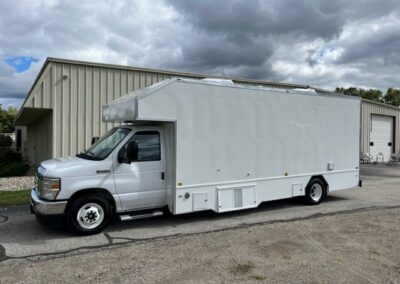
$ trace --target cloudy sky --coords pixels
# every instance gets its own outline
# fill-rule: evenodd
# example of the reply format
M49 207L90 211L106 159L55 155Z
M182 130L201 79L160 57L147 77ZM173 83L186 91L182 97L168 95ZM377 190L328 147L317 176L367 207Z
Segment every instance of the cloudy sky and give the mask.
M171 70L194 72L314 85L322 88L333 89L337 86L352 86L385 89L389 87L400 87L400 1L338 0L322 1L274 0L133 0L129 1L117 0L111 1L89 0L72 1L64 0L0 0L0 103L4 106L20 106L46 57L57 57Z

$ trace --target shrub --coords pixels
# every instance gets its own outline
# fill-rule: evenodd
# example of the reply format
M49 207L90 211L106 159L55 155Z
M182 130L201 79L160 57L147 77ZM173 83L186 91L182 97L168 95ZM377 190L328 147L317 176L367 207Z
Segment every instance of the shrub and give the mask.
M15 162L7 162L9 163L2 162L0 168L0 177L23 176L27 173L29 169L29 165L27 163L18 161L13 161Z
M12 146L12 142L13 142L11 137L6 135L0 135L0 147L8 147Z
M12 148L1 148L0 146L0 161L22 161L22 154L14 151Z

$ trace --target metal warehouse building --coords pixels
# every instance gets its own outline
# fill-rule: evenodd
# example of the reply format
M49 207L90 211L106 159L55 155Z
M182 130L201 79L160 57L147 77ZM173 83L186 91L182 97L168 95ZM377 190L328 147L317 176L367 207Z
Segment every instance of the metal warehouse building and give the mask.
M368 100L362 100L361 135L361 140L360 151L363 153L370 153L375 160L379 153L382 153L385 161L389 160L392 153L400 153L400 139L399 135L400 127L400 108Z
M16 126L27 126L27 139L21 146L24 154L32 164L37 164L49 158L75 154L91 145L92 138L100 136L116 125L101 122L101 110L103 105L131 91L151 85L171 77L180 77L201 79L206 77L230 79L237 83L261 85L278 88L308 88L308 86L292 84L285 84L254 80L209 76L200 74L184 73L132 67L51 58L48 57L27 95L16 120Z
M201 74L184 73L132 67L86 62L52 58L48 58L42 68L28 93L16 120L16 126L26 126L27 132L27 140L20 145L24 154L32 164L37 164L49 158L76 154L91 145L92 138L100 136L116 125L101 122L101 109L103 105L131 91L148 86L171 77L180 77L202 79L207 77L228 79L232 79L235 83L261 85L276 88L309 88L304 85L278 83L245 79L209 76ZM400 109L382 104L369 101L363 101L362 112L361 151L373 154L380 152L399 152L399 123ZM319 89L315 89L319 92L329 93L330 92Z

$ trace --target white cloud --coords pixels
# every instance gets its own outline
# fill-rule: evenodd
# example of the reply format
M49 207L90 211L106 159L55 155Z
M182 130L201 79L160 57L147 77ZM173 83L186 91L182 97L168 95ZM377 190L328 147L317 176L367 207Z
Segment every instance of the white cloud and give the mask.
M81 60L217 74L260 79L294 82L332 89L338 86L348 86L369 87L385 89L390 86L400 87L400 27L399 2L392 0L381 2L367 0L361 5L356 1L334 0L330 1L256 0L250 5L244 0L221 0L217 2L208 0L156 0L152 1L140 0L127 1L119 0L102 1L88 0L75 1L69 0L1 0L0 5L0 104L21 103L46 57L59 57ZM38 59L27 71L19 73L5 62L6 58L24 56Z

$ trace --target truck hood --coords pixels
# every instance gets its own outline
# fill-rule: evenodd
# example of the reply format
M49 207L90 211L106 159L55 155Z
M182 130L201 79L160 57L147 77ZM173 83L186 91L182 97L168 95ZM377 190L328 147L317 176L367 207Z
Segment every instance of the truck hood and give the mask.
M101 171L104 173L109 170L111 172L112 168L112 164L111 160L106 159L101 161L84 159L73 156L67 156L48 160L44 161L40 164L41 167L40 172L43 176L61 178L89 176L98 175L97 171Z

